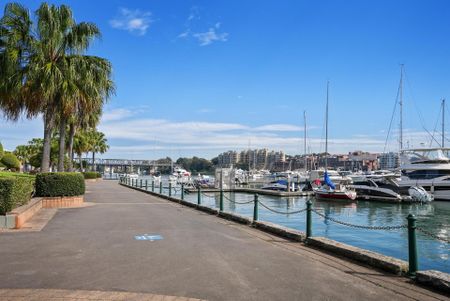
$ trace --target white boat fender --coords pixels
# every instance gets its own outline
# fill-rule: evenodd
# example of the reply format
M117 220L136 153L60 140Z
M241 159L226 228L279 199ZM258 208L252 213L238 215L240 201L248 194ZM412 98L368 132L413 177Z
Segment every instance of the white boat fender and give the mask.
M408 189L408 192L412 199L412 201L418 202L425 203L433 201L433 196L426 191L423 187L419 186L413 186Z

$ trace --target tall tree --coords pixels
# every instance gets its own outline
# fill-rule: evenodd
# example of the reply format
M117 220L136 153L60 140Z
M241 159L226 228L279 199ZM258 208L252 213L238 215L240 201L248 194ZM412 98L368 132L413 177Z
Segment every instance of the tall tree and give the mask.
M73 146L73 152L77 154L79 158L80 169L81 173L83 171L83 167L82 154L86 152L90 151L89 141L88 139L88 135L86 131L83 130L78 132L74 135Z
M107 144L107 140L104 134L104 133L96 131L91 131L88 139L90 147L90 151L92 152L92 171L95 171L95 154L98 153L104 154L109 148L109 145Z
M49 171L50 159L51 139L57 119L59 119L60 143L65 146L65 131L67 118L73 114L77 107L85 105L87 109L92 105L109 96L113 89L111 78L111 64L106 60L98 57L84 55L92 40L100 36L98 28L92 23L76 23L68 6L63 5L59 6L42 3L36 12L36 22L32 21L28 10L16 2L5 5L5 12L0 21L0 107L8 118L14 120L18 118L22 112L26 112L27 117L33 117L42 112L44 123L44 138L41 171ZM64 170L64 150L60 155L59 170Z

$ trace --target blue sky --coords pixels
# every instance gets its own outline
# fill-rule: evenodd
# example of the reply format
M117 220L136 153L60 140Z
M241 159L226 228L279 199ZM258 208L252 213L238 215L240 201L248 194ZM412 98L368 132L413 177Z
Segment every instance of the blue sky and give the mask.
M313 151L323 151L326 81L330 80L330 152L343 153L354 150L383 151L398 87L401 63L405 64L404 115L405 145L416 146L431 141L424 128L433 133L438 115L441 98L450 98L450 1L198 1L119 1L51 1L56 4L64 3L71 6L77 21L93 21L100 27L103 37L88 52L110 59L113 64L117 92L107 105L100 128L107 135L112 149L102 157L129 158L146 158L192 156L212 157L224 150L263 147L277 150L282 149L290 154L303 153L303 110L308 112L308 146ZM42 123L40 119L13 124L1 119L0 140L9 149L42 135ZM388 141L387 150L398 149L396 138L399 120L397 113L393 123L393 135ZM18 1L34 11L39 5L40 1Z

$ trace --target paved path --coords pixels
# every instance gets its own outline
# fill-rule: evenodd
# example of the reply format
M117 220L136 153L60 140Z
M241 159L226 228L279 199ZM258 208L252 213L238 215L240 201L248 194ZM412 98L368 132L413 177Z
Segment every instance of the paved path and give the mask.
M0 300L5 301L43 301L41 300L50 301L59 301L63 300L68 301L120 301L124 300L129 301L202 301L198 299L169 296L151 294L122 292L102 291L71 290L51 289L0 289Z
M127 292L186 297L213 300L449 300L443 296L410 284L406 278L389 275L363 267L307 247L259 231L247 226L237 224L120 186L114 180L89 184L86 200L97 204L83 208L60 209L42 231L25 233L0 233L0 289L50 289ZM151 242L134 240L134 236L141 234L161 234L165 239Z

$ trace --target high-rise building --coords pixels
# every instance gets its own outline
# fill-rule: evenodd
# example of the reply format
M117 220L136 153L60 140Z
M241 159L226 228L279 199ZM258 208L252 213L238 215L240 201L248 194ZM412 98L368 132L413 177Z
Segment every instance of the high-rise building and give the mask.
M378 159L379 161L379 167L384 170L387 169L394 169L399 167L400 163L400 158L398 153L390 152L386 153L384 153L380 155Z

